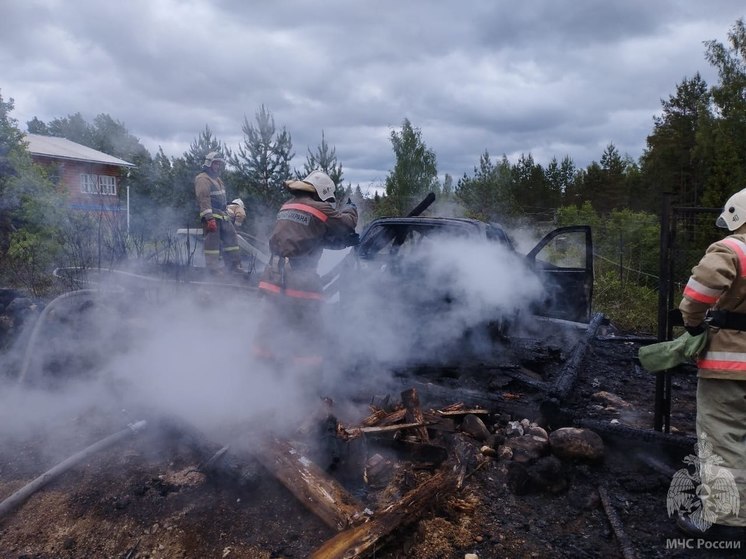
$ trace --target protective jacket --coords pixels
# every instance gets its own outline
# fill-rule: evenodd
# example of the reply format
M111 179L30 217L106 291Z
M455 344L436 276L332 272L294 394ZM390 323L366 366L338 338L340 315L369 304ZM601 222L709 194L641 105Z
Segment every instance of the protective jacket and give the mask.
M222 219L226 217L226 210L227 202L225 188L221 178L216 176L214 177L204 170L195 177L195 193L199 207L199 215L201 219L208 220L212 218Z
M310 193L298 191L292 199L283 205L278 213L275 226L269 240L269 245L272 257L264 272L258 287L267 292L300 299L322 299L322 286L316 268L328 239L342 237L354 233L358 215L355 206L348 206L340 210L330 203L319 200Z
M727 237L710 245L702 259L693 269L684 291L683 299L679 306L686 326L699 326L704 322L707 311L711 309L720 309L738 313L746 313L746 233L742 232ZM746 331L726 328L709 328L709 341L705 352L701 353L698 360L699 376L703 378L746 380Z

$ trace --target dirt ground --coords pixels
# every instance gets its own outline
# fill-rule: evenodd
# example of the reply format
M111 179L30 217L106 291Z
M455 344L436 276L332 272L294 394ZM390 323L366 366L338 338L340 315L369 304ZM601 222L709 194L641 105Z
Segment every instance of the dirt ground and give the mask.
M493 363L461 370L447 367L404 371L398 376L402 389L414 383L431 383L445 388L435 396L420 390L422 409L440 406L452 395L452 401L490 408L484 422L491 431L504 429L509 420L543 421L548 430L566 425L596 425L606 448L601 462L563 461L558 476L567 483L552 490L519 489L509 460L487 456L471 469L459 491L439 499L420 517L394 531L370 556L378 558L457 559L473 553L477 558L610 557L739 557L742 551L707 550L694 541L692 550L670 542L682 538L665 508L670 479L655 463L674 470L684 468L683 457L694 452L687 443L694 432L695 377L691 370L674 377L670 436L652 432L656 378L636 366L635 357L641 341L604 324L587 346L570 390L550 420L538 408L547 396L530 381L551 383L572 357L573 347L518 337L508 344L512 351L502 364L502 375ZM134 558L305 558L335 534L248 454L232 455L241 473L233 476L200 471L206 457L221 445L155 417L143 431L90 456L43 487L0 520L0 557L7 559ZM12 440L0 452L0 499L4 499L59 463L51 460L50 444L69 456L148 414L144 408L110 411L93 407L74 419L65 437ZM374 512L387 502L381 493L348 476L341 481ZM353 427L371 411L363 400L375 396L361 385L358 406L341 406L337 420ZM603 487L629 541L626 555L616 537L598 494ZM412 467L406 455L399 455L394 474L413 477L401 486L413 486L433 472ZM629 405L598 398L603 391L619 397ZM82 438L74 422L96 427ZM482 443L464 436L478 454ZM321 464L329 455L316 448ZM344 474L329 468L332 476Z

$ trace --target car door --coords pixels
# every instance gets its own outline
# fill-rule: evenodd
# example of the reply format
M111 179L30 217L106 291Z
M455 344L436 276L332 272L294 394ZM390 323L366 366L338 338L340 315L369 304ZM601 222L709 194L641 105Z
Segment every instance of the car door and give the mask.
M542 304L533 309L538 315L579 322L589 322L592 309L593 281L593 246L590 226L579 225L559 228L546 235L526 256L528 263L541 278L546 291L546 297Z

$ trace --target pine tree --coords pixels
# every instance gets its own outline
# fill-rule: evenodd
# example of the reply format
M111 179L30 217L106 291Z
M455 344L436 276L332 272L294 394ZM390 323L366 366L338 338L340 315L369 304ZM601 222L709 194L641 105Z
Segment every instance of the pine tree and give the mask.
M276 210L288 196L283 182L291 177L290 162L293 158L291 137L284 127L278 131L272 113L262 105L255 115L256 125L251 124L245 116L242 127L244 138L235 156L231 156L230 161L235 168L240 187L240 195L251 200L250 205L265 210Z
M438 183L436 158L435 153L426 146L422 139L421 131L413 126L406 117L403 122L401 132L392 131L390 138L395 156L395 163L394 168L387 177L385 183L386 197L384 209L398 215L405 215L425 197L428 193L436 188Z
M338 163L335 148L330 146L326 143L324 131L322 129L321 142L314 153L308 147L308 152L302 173L296 173L296 177L300 180L315 170L321 170L331 178L335 185L335 198L338 200L344 199L346 193L342 184L343 178L342 165Z

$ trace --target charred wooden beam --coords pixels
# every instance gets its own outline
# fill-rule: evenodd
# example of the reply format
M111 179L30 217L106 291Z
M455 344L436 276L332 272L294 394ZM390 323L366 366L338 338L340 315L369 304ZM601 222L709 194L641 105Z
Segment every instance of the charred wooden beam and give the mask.
M508 398L508 393L498 391L491 393L463 388L449 388L431 383L409 382L408 384L413 385L418 391L422 400L426 402L428 406L435 407L457 400L466 402L469 406L478 406L493 411L497 410L521 418L531 418L538 414L539 403L527 395L516 400Z
M268 470L305 506L329 526L336 530L343 530L364 519L363 513L365 506L352 496L334 479L326 475L324 471L287 441L271 440L259 445L258 460Z
M575 421L576 426L596 431L605 441L618 444L625 447L640 446L644 444L649 444L661 450L665 449L677 454L683 452L691 452L697 441L695 436L667 434L650 429L641 429L619 424L615 425L604 421L589 419L581 419Z
M405 420L410 423L424 423L424 419L422 411L420 407L420 402L419 397L415 388L410 388L401 392L401 398L405 411ZM421 442L425 442L429 441L429 436L426 427L422 426L413 428L413 430L417 435Z
M624 559L636 559L636 554L631 541L624 530L624 526L616 511L606 490L603 486L599 486L598 491L601 502L610 524L615 535Z
M477 415L487 415L491 412L488 410L480 408L469 408L471 409L463 408L465 409L451 410L436 410L433 412L439 416L449 417L456 416L463 416L472 414Z
M424 420L421 422L414 422L389 425L365 427L346 428L342 428L343 438L355 438L367 434L386 433L399 431L403 429L424 428L429 424Z
M455 491L458 483L458 472L450 466L441 470L407 494L397 502L376 513L371 521L356 526L338 534L326 542L311 555L311 559L350 559L364 557L375 551L381 540L396 530L418 519L424 511L440 498Z
M361 421L361 426L374 426L380 423L380 422L390 413L382 409L375 409L370 415Z
M585 337L577 343L572 353L570 358L565 364L560 374L551 387L551 395L561 400L565 399L572 389L577 377L579 368L582 361L585 356L590 343L594 338L605 319L605 315L597 312L588 325Z

